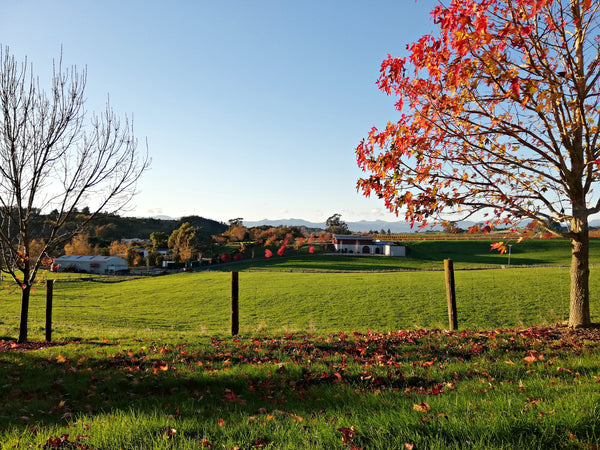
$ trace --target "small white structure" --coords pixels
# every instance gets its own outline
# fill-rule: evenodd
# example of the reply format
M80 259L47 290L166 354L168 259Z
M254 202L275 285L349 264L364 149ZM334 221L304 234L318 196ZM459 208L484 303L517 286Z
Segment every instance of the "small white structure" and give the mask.
M382 246L384 250L384 256L389 256L406 257L406 246L398 245L392 242L386 242L376 241L375 244L377 246Z
M94 256L72 255L64 255L54 260L52 267L52 271L67 272L76 272L98 274L110 274L123 273L129 271L126 261L120 257L110 256Z
M374 241L371 237L356 235L334 235L333 240L333 244L336 251L340 253L346 253L367 255L394 256L398 256L402 257L406 256L406 247L395 244L397 243L391 242Z

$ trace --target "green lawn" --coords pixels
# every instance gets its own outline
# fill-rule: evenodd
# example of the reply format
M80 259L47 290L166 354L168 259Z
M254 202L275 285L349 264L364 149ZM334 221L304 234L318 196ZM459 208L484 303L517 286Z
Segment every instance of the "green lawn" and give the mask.
M236 264L212 266L210 272L185 273L149 278L105 279L99 276L88 281L72 281L73 274L59 274L54 290L54 325L56 338L133 334L154 331L161 333L169 331L210 334L227 333L230 328L230 270L240 270L240 323L242 332L267 331L271 332L306 331L318 333L446 327L447 315L443 267L443 258L454 259L459 325L461 329L483 329L563 322L567 317L569 290L569 243L565 240L536 240L514 245L511 252L511 267L507 265L507 256L490 251L490 241L430 241L408 242L412 255L408 258L310 255L306 253ZM19 290L4 280L1 291L0 336L16 336L19 316ZM31 305L31 339L42 339L44 335L45 311L45 289L42 283L33 294ZM600 288L596 265L600 262L600 241L592 240L591 298L592 318L598 321ZM482 266L493 267L489 270L460 270ZM524 269L514 267L525 263L537 265Z
M0 375L5 382L0 386L0 448L123 449L346 449L594 449L600 444L599 342L600 333L544 327L483 332L403 331L392 333L362 333L318 335L297 334L267 335L263 333L236 338L155 338L86 340L29 352L9 351L1 354Z
M54 344L38 350L22 351L8 340L0 343L0 448L125 449L361 449L463 449L600 448L599 330L571 330L553 325L568 318L569 267L540 267L548 264L562 266L570 261L567 241L532 241L512 248L510 269L505 256L489 252L489 242L411 242L411 258L371 258L305 255L215 267L224 271L185 273L148 278L74 280L60 273L54 288ZM17 336L20 292L3 281L0 293L0 340ZM459 332L446 332L447 312L442 259L450 257L455 260L455 270ZM44 339L45 290L42 283L33 294L31 304L30 339ZM241 336L230 336L230 273L233 268L239 271ZM600 277L595 266L590 276L592 320L600 317ZM598 248L594 240L592 263L598 263ZM466 270L483 266L496 268L484 270ZM537 267L512 268L527 263Z

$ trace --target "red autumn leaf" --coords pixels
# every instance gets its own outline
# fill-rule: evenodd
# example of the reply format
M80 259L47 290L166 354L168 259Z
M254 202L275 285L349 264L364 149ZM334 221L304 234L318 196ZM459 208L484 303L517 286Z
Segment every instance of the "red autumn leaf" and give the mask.
M438 395L443 393L444 391L444 389L442 385L437 384L432 387L432 389L427 393L430 395Z
M220 427L224 427L225 425L225 421L221 418L218 419L218 424Z
M491 244L491 249L500 251L501 254L504 254L507 250L505 243L501 241L499 242L495 242Z
M177 432L177 430L167 425L165 428L165 436L167 439L171 439Z
M421 403L413 405L413 410L423 413L427 413L430 409L430 405L427 403L422 401Z
M568 430L566 428L565 430L568 435L570 440L574 441L578 441L578 437L574 434Z
M345 444L351 444L353 439L356 437L357 432L356 427L352 426L350 427L342 427L337 429L337 431L343 434L342 438L342 442Z
M479 226L475 225L470 227L469 226L468 233L470 234L479 233L481 232L481 228Z

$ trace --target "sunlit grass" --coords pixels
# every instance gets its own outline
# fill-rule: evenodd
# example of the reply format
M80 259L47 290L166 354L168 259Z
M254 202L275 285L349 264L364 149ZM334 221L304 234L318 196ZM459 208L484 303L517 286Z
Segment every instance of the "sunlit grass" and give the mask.
M308 335L254 335L236 338L131 339L87 341L27 352L2 353L0 376L9 381L0 387L0 440L3 448L64 448L100 449L167 448L235 448L334 449L363 448L374 449L405 448L405 443L420 449L453 448L509 449L552 448L592 448L600 442L600 395L597 388L598 333L549 328L456 333L425 331L391 333ZM62 437L62 446L47 445Z
M444 274L441 270L420 272L364 273L241 272L239 276L240 329L242 333L300 331L320 333L378 330L387 331L418 328L446 328L448 323ZM128 279L118 282L80 281L56 282L54 288L53 328L55 338L152 335L164 333L223 334L230 331L230 274L219 272L179 273L155 278ZM512 269L459 270L455 273L459 328L480 329L560 323L567 319L569 303L569 268L546 268ZM0 336L16 336L20 309L19 291L1 290ZM30 317L30 339L43 339L45 327L45 289L42 284L32 295ZM600 316L600 278L595 267L590 278L592 321Z

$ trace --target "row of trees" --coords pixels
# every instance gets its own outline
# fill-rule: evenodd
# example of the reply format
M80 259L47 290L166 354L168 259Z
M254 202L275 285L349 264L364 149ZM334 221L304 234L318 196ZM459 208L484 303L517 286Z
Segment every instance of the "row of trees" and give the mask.
M316 240L322 242L331 240L332 233L328 231L321 231L316 235L303 227L284 226L274 227L264 226L249 228L245 228L242 218L230 220L230 227L222 233L215 235L210 235L200 228L186 221L169 234L165 232L155 232L150 234L150 239L146 241L127 241L115 240L104 246L97 244L95 239L84 232L75 235L70 242L65 245L64 250L65 254L118 256L126 259L129 266L147 265L151 266L160 265L163 251L168 248L170 254L168 259L177 262L207 259L216 260L220 259L224 252L230 254L231 260L237 254L242 254L248 249L258 246L267 248L275 246L298 248L302 245ZM235 249L225 250L221 247L228 244L236 244ZM337 213L335 222L336 226L335 230L339 229L340 217ZM145 250L146 260L142 254L141 249Z

